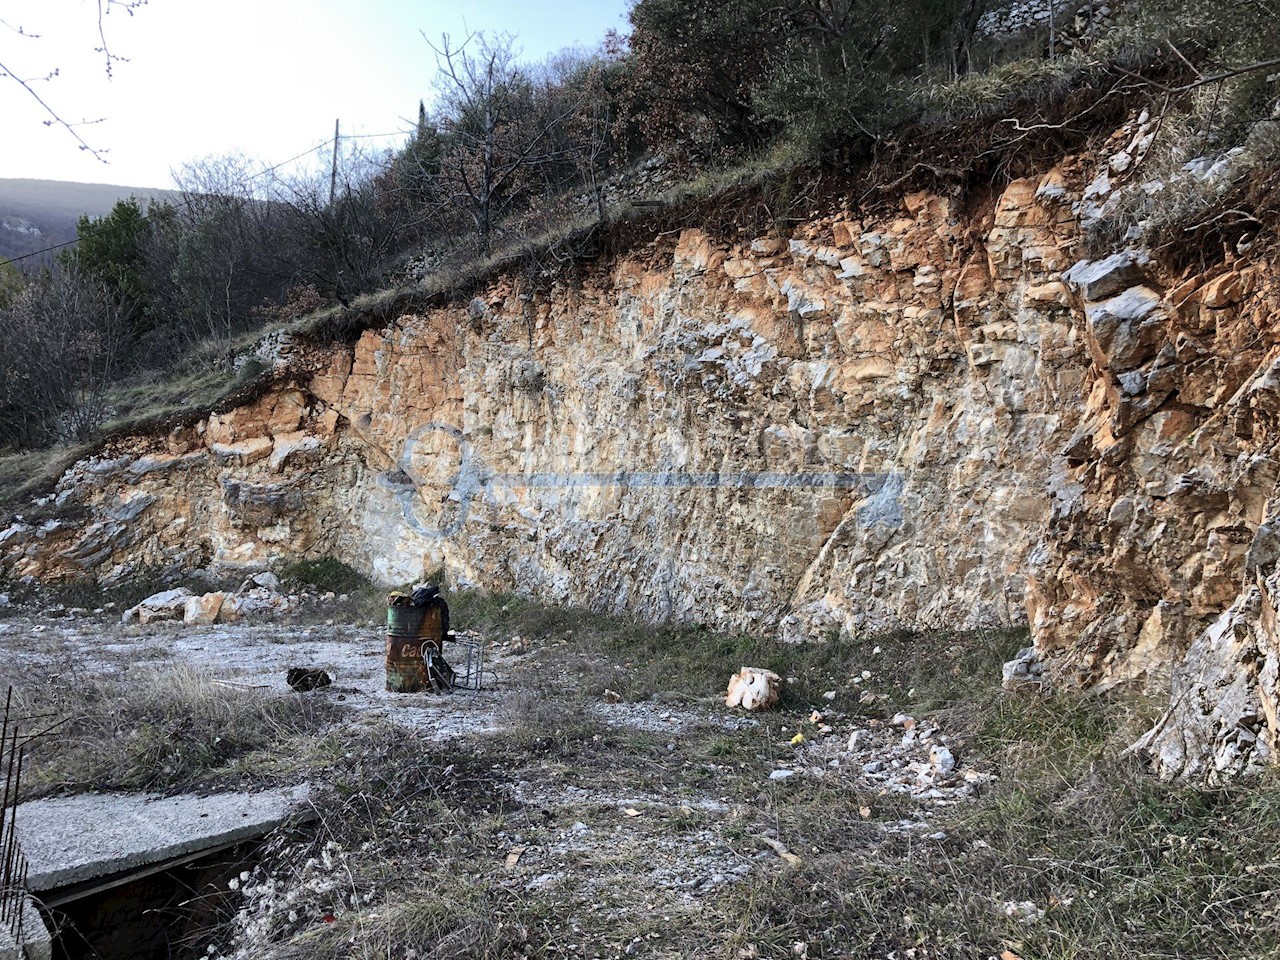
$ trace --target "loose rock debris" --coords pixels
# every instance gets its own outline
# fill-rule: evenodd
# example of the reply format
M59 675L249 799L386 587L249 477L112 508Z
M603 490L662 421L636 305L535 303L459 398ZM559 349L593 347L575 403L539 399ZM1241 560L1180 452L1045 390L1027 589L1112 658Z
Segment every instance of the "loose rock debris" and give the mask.
M920 722L907 714L899 714L887 722L873 719L860 722L845 738L836 734L827 717L814 735L801 737L791 760L770 772L770 779L779 780L798 775L822 779L855 777L887 793L902 794L944 806L975 795L983 785L994 780L994 775L973 766L961 764L950 745L950 739L933 722Z
M152 595L125 611L120 622L125 625L136 623L144 625L155 622L178 621L193 625L232 623L249 618L260 618L289 612L298 606L299 597L280 594L280 579L268 572L256 574L246 579L236 592L214 591L199 595L184 587L163 591Z
M608 696L581 704L603 727L655 736L668 750L636 766L641 781L585 770L569 755L530 765L503 786L509 822L479 869L521 898L543 899L597 920L631 911L696 911L725 887L801 867L810 851L786 831L771 832L761 814L771 797L798 795L810 780L841 784L867 798L858 811L862 823L887 838L904 832L924 839L941 837L927 810L972 797L990 777L932 721L901 714L885 721L841 713L821 699L822 709L774 716L729 714L710 700L703 704L613 701ZM343 700L353 724L385 718L466 754L507 731L501 700L546 673L536 663L506 654L495 657L503 685L478 697L392 697L381 691L382 653L377 629L255 626L190 627L160 623L120 630L109 653L136 662L130 651L182 660L230 683L286 689L289 664L341 677L343 685L314 693ZM239 881L244 903L235 944L225 956L253 957L287 931L368 916L381 891L351 888L345 863L374 853L327 844L296 870L271 863ZM63 642L88 657L106 650L87 622L54 627ZM875 799L876 795L913 800L910 810ZM732 755L700 754L712 742L722 742ZM764 680L775 696L783 679L760 670ZM640 891L643 902L622 903L621 890ZM0 648L10 635L0 630Z
M1002 673L1002 688L1009 691L1026 690L1030 689L1042 693L1047 693L1049 688L1049 679L1045 674L1043 665L1040 661L1034 647L1027 647L1019 650L1014 659L1003 664Z

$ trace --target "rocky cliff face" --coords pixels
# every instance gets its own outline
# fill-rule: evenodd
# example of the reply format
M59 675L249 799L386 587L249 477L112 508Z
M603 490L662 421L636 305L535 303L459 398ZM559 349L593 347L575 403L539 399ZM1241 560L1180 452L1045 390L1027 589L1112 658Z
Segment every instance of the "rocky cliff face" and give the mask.
M1128 130L1096 155L1077 157L960 210L944 195L911 194L888 216L852 208L808 222L787 237L675 232L538 292L500 277L472 301L406 316L344 348L293 348L280 386L255 403L159 438L125 440L67 473L42 522L19 522L0 535L4 566L13 576L121 578L159 566L254 567L301 557L337 556L392 584L445 567L453 582L520 591L553 600L801 638L906 625L951 627L1028 620L1052 676L1094 688L1132 682L1175 693L1173 711L1145 743L1166 772L1225 775L1268 760L1276 744L1274 572L1280 549L1273 434L1280 409L1280 356L1272 323L1276 274L1268 263L1227 261L1203 273L1166 276L1140 250L1087 260L1079 237L1107 157L1142 140Z

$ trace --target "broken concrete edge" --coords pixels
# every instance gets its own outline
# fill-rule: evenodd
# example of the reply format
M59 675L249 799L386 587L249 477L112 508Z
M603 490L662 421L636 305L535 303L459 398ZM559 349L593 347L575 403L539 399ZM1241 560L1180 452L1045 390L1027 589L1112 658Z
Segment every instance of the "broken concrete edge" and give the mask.
M307 805L310 789L306 785L272 793L165 797L153 795L98 794L30 801L20 806L16 823L31 864L27 889L37 894L98 878L121 874L187 855L263 837L286 822L311 819L316 812ZM171 830L177 830L177 839L167 843L158 827L150 839L138 830L139 819L149 814L161 818L185 802L191 807Z
M0 960L52 960L53 936L45 924L34 899L28 895L23 905L22 930L21 941L16 940L8 924L0 924Z

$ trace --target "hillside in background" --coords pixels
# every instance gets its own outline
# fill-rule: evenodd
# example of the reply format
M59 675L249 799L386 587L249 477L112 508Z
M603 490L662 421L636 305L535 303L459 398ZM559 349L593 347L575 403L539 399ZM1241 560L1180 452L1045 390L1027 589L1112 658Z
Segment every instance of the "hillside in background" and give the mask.
M31 179L0 179L0 259L7 259L25 255L76 238L76 222L83 215L101 217L108 213L117 201L132 196L143 198L176 196L176 192L150 188Z

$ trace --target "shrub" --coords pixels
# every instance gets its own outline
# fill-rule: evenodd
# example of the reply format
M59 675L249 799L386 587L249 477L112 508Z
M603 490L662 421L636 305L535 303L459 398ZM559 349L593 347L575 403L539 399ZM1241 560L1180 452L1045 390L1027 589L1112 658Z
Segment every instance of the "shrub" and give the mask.
M367 578L345 562L331 557L325 557L320 559L299 561L288 566L282 572L282 579L300 587L309 587L318 591L331 591L335 593L352 593L372 586Z

